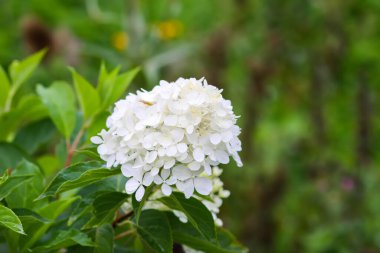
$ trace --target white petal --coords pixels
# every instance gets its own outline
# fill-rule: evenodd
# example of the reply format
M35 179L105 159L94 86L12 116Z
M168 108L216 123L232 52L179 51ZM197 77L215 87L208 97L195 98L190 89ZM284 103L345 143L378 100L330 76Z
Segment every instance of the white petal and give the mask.
M204 195L208 195L211 193L212 189L212 181L206 178L200 177L198 177L194 179L194 183L196 191L200 194Z
M166 149L166 154L169 156L175 156L177 153L177 149L175 145L171 146Z
M194 162L188 164L188 168L193 171L196 171L200 169L201 165L199 162L194 161Z
M211 175L212 173L210 164L208 162L204 162L204 170L207 175Z
M190 170L186 167L182 165L176 165L172 170L173 176L178 179L180 180L184 180L189 179L192 175Z
M153 177L154 176L158 175L159 171L159 168L157 167L155 167L151 169L150 173Z
M165 184L171 185L176 184L177 180L176 178L172 176L172 178L171 176L168 180L164 181L167 183Z
M145 173L143 180L143 182L142 182L144 186L150 186L152 184L154 177L149 173Z
M164 124L167 126L175 126L177 123L177 116L175 115L169 115L167 116L166 116L164 120Z
M210 137L210 142L215 145L219 144L221 142L222 138L220 134L214 133L216 134L212 134Z
M162 185L161 189L163 194L166 196L167 196L171 195L172 191L172 188L166 184L162 184Z
M193 195L194 191L194 185L193 180L189 179L191 180L187 180L185 183L184 189L184 193L186 198L190 198Z
M165 161L164 168L165 169L169 169L173 167L175 163L175 159L172 159L168 160L166 163Z
M103 142L103 140L98 136L95 136L91 137L90 141L95 144L102 144Z
M150 163L154 162L154 161L157 157L158 154L157 151L150 151L152 152L147 152L145 156L145 162Z
M162 184L163 182L162 178L161 177L157 175L157 176L154 177L154 183L158 185Z
M186 144L184 143L178 143L177 146L178 151L181 153L185 153L187 150L188 149Z
M193 152L193 156L196 161L201 162L204 160L205 156L203 150L200 148L196 148Z
M193 133L194 129L194 126L191 125L186 128L186 132L189 134Z
M98 146L97 149L97 150L100 155L107 154L109 152L108 147L104 144L102 144Z
M126 183L125 188L127 193L130 194L134 193L139 186L140 186L140 182L138 181L134 178L130 178Z
M229 162L229 157L227 153L225 151L221 150L216 150L215 154L216 156L217 161L223 164L228 164Z
M165 180L170 176L170 170L162 170L161 173L161 177L164 181Z
M123 164L121 167L122 174L127 177L129 177L133 176L132 165L130 164Z
M142 186L140 186L136 192L135 196L137 201L139 202L141 201L143 197L145 192L145 188Z

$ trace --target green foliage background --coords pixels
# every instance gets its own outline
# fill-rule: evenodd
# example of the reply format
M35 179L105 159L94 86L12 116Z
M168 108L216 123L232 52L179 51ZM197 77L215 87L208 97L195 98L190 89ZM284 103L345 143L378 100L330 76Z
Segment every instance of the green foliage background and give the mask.
M130 92L139 88L151 89L161 79L174 80L178 77L205 77L212 84L224 89L224 96L232 100L236 113L241 115L244 167L238 169L232 164L224 167L223 179L232 196L224 203L221 215L227 227L254 252L378 252L380 248L379 156L377 151L380 147L379 95L380 43L380 2L376 0L355 1L351 0L287 0L211 0L113 1L1 0L0 5L0 64L7 67L13 59L20 59L33 52L46 47L51 49L43 63L17 94L13 101L19 101L22 96L34 93L37 83L48 84L57 79L71 81L71 73L65 66L69 64L95 84L98 77L98 70L102 60L111 68L121 65L123 70L140 65L141 71L130 87ZM49 150L52 144L60 140L51 122L46 120L37 127L27 121L20 123L21 131L11 138L26 153L52 174L64 163L60 150ZM23 134L23 129L34 127L43 140L40 146ZM32 116L44 118L47 113L36 110ZM0 154L10 148L0 145ZM10 167L15 165L7 158ZM64 142L59 147L64 150Z

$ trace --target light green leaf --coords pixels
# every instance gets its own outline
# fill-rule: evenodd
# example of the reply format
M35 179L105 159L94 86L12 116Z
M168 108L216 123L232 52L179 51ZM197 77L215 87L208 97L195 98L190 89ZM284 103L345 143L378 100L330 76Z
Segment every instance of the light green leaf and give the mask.
M97 228L95 238L95 244L94 253L113 253L114 251L114 232L113 228L111 224L105 224Z
M74 130L76 118L75 97L70 85L65 82L61 81L55 81L50 87L46 88L40 85L37 88L37 92L43 102L47 108L49 112L49 114L57 128L68 140Z
M169 223L165 214L157 210L151 209L147 209L149 210L144 210L141 214L138 226L136 223L137 231L143 241L144 240L155 252L164 253L171 253L172 251L173 242L172 235Z
M12 81L12 89L16 90L28 79L31 74L36 68L42 59L45 54L47 50L42 50L28 57L21 61L13 61L10 67L10 74Z
M65 169L61 170L51 182L40 196L39 199L49 196L53 196L59 193L74 189L81 187L86 186L114 175L120 174L120 169L111 169L103 168L103 163L96 161L92 161L90 162L86 162L75 164Z
M74 85L79 102L83 111L84 117L86 119L88 119L95 115L96 113L99 109L100 103L100 99L96 89L84 78L80 75L73 69L71 69Z
M97 90L99 91L103 91L103 86L106 79L108 75L108 72L106 66L104 62L102 62L100 68L98 80Z
M10 229L17 233L21 234L25 234L20 220L14 212L10 209L2 205L0 205L0 226L2 226Z
M7 138L19 128L23 125L27 124L31 122L39 120L47 116L48 112L46 108L42 103L39 97L33 94L29 94L22 97L15 108L13 108L9 111L3 114L0 114L0 140L3 140Z
M64 231L60 231L57 235L52 237L52 239L33 249L33 252L45 252L62 248L68 247L74 245L79 245L84 246L91 247L95 246L93 242L90 237L86 234L75 229L71 229Z
M184 213L187 217L189 221L199 233L208 239L212 239L216 237L214 220L210 212L198 199L192 198L186 199L182 193L177 192L173 192L170 197L164 197L159 199L160 202L172 209L180 211Z
M106 98L104 103L105 103L107 107L111 105L121 97L126 91L131 82L140 70L140 68L135 68L131 70L122 74L117 77L114 84L108 89L112 89L111 90L109 94Z
M119 192L101 192L95 199L93 203L93 217L83 228L89 228L101 225L107 222L111 222L116 212L125 201L129 195Z
M5 104L9 93L10 87L10 83L7 75L2 67L0 65L0 109L4 107Z

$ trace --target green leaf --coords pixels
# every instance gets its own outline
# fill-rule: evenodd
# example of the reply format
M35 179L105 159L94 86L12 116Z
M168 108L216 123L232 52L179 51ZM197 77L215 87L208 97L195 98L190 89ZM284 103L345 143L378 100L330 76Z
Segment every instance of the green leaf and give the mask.
M135 68L118 76L115 81L114 85L111 85L113 86L108 88L111 89L111 90L109 94L106 98L105 104L107 106L111 105L121 97L126 91L131 82L140 70L140 68Z
M0 174L3 174L5 171L7 169L16 167L20 160L21 160L28 155L27 154L23 152L20 148L15 145L8 143L1 143L0 141Z
M8 228L17 233L21 234L25 234L20 220L14 212L10 209L2 205L0 205L0 226L2 226Z
M178 192L174 192L168 197L164 197L159 199L160 202L172 209L180 211L184 213L187 217L189 221L199 232L203 236L208 239L212 239L216 237L214 220L210 212L198 199L192 198L186 199L184 194Z
M22 147L28 154L32 154L41 146L49 141L53 136L56 131L54 125L49 118L43 120L31 123L19 130L15 138L14 143Z
M23 222L25 230L29 236L26 237L21 237L19 243L20 251L23 252L28 249L32 247L38 240L46 234L46 231L54 224L50 220L53 221L65 211L72 203L78 199L78 197L70 197L54 201L36 210L35 210L38 215L44 219L43 221L36 219L28 219L24 220L22 216L20 218ZM45 221L49 220L49 222Z
M31 210L23 208L15 208L17 209L13 209L14 213L19 217L23 224L24 222L26 223L29 221L37 221L43 223L49 223L50 221L50 220L43 217L37 213Z
M142 209L145 204L145 203L150 195L151 195L154 185L151 185L146 188L143 198L139 203L136 199L135 197L135 193L132 197L132 203L135 215L135 219L137 224L139 224L139 220Z
M108 222L112 222L116 212L129 196L127 194L119 192L102 192L97 195L93 203L93 217L83 228L89 228L101 225Z
M0 109L3 108L4 108L9 92L10 88L10 83L7 75L2 67L0 66L0 103ZM1 113L1 109L0 111Z
M0 184L0 200L4 199L16 189L21 186L21 185L26 183L31 180L33 175L23 175L21 176L11 176L6 179L8 180L6 180Z
M245 247L241 246L231 234L225 230L221 228L218 229L217 234L217 239L212 240L208 240L197 231L192 225L188 223L184 223L180 222L178 218L174 216L174 214L170 212L167 212L167 216L172 230L173 240L177 243L181 244L186 245L192 248L203 252L224 253L244 253L249 251Z
M11 88L17 90L21 85L23 83L28 79L31 74L36 68L42 59L45 54L47 50L42 50L28 57L21 61L22 62L16 61L12 62L12 63L10 67L10 74L12 81L13 87Z
M40 193L43 189L44 185L44 178L42 173L38 166L26 160L22 160L16 168L14 169L11 177L22 176L32 176L32 178L26 181L13 190L12 194L9 195L6 199L9 207L14 208L27 208L31 209L38 206L44 203L39 201L40 202L33 201Z
M68 140L74 130L76 118L75 97L71 87L66 82L60 81L55 81L50 87L46 88L40 85L37 88L37 92L43 102L47 108L49 112L49 114L57 128Z
M84 117L86 119L88 119L95 115L98 110L99 110L100 104L100 99L96 89L84 78L80 75L73 69L71 69L74 85L79 102L83 111Z
M103 91L104 88L103 87L104 83L108 76L108 73L105 63L102 61L100 68L98 80L97 90L99 91Z
M63 170L61 170L51 182L40 196L39 199L49 196L53 196L59 193L74 189L88 185L104 179L108 177L120 174L120 169L111 169L103 168L103 163L96 161L92 161L90 162L86 162L75 164Z
M91 247L95 246L93 242L90 237L86 234L75 229L69 229L71 230L64 231L60 231L57 235L52 237L52 239L33 249L33 252L45 252L62 248L68 247L73 245L77 245L77 244L82 246Z
M107 76L105 77L103 82L98 85L97 89L99 96L100 94L101 102L101 107L102 109L106 109L113 103L109 101L112 99L111 98L112 90L114 86L117 79L120 68L121 67L116 67L114 70L107 74Z
M114 251L114 232L113 228L111 224L105 224L97 228L95 238L95 244L94 253L113 253Z
M138 226L136 223L137 232L140 236L155 252L164 253L168 253L172 252L173 241L170 226L168 222L167 218L165 214L157 210L151 209L147 209L149 210L144 210L141 214Z
M30 122L36 121L41 119L47 116L48 112L46 108L42 103L39 97L35 95L31 94L30 95L26 95L21 98L16 107L5 113L0 115L0 141L9 138L9 136L13 137L11 133L15 132L18 128Z

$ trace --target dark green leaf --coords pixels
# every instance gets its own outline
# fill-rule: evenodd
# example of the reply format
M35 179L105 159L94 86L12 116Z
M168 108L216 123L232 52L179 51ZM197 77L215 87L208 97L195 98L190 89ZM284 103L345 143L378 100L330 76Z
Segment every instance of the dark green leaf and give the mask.
M247 252L247 249L240 245L232 235L220 227L217 232L217 239L209 240L200 234L192 225L188 223L184 223L180 222L178 218L173 215L173 214L168 212L167 215L172 230L173 240L177 243L181 244L186 245L196 250L199 250L203 252L224 253L243 253Z
M116 212L129 196L127 194L119 192L102 192L97 195L93 203L93 218L89 222L89 223L85 225L85 228L88 228L101 225L107 222L112 222Z
M151 194L153 189L154 185L150 185L150 186L146 188L144 195L141 201L139 202L136 200L135 195L135 193L132 197L132 203L135 215L136 223L139 224L139 220L142 209L145 204L146 201Z
M113 253L114 251L114 231L112 225L108 224L105 224L97 228L96 232L94 253Z
M8 143L0 143L0 174L3 174L5 170L9 168L13 168L14 169L17 165L23 158L27 156L27 154L25 153L19 148L15 145Z
M162 253L168 253L172 252L173 241L171 232L169 224L167 218L165 214L157 210L149 209L150 210L145 210L141 213L139 223L138 225L136 224L137 231L141 238L153 249L157 252Z
M161 202L170 208L176 210L183 212L187 217L190 223L199 231L201 235L208 239L216 238L215 230L215 226L213 218L210 212L198 199L192 198L186 199L183 193L173 192L170 197L164 197L159 199L160 203Z
M49 141L54 134L55 130L53 123L49 119L45 119L40 121L32 123L26 126L19 130L14 141L18 145L24 149L28 154L32 154L42 145Z
M26 160L22 160L18 166L14 169L11 177L15 176L27 176L32 175L32 178L30 180L26 181L13 190L12 194L7 197L6 200L9 206L13 208L27 208L31 209L44 203L40 202L33 201L40 193L43 189L44 185L44 178L42 173L40 169L35 164L31 163Z
M0 200L4 199L5 198L21 185L26 183L32 179L33 175L25 175L19 176L15 175L17 176L12 176L8 177L5 181L0 184Z
M103 163L95 161L90 162L86 162L75 164L65 169L60 171L56 176L50 183L44 191L39 198L43 198L47 196L53 196L56 194L70 190L80 187L86 186L114 175L120 174L120 169L111 169L103 168Z
M61 81L55 81L50 87L46 88L40 85L37 88L37 92L41 98L41 99L47 108L49 112L49 114L57 128L68 140L74 130L76 119L75 96L70 85L65 82Z
M78 244L82 246L92 247L95 246L93 242L90 237L86 234L77 230L73 229L68 230L60 232L50 240L37 247L33 249L33 252L44 252L58 249Z
M0 205L0 226L2 226L10 229L17 233L21 234L25 234L20 220L14 212L10 209L2 205Z

